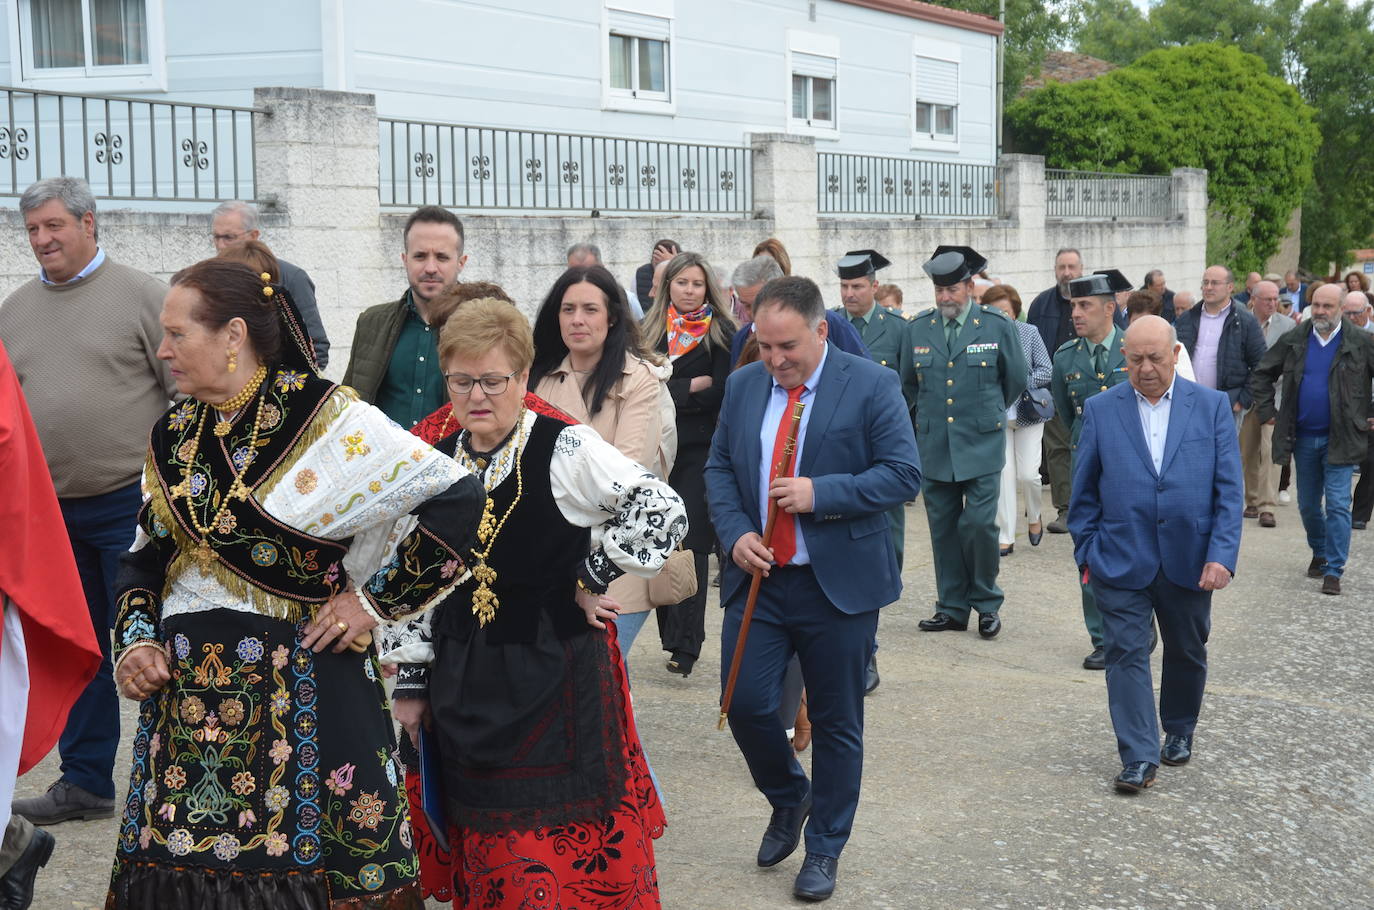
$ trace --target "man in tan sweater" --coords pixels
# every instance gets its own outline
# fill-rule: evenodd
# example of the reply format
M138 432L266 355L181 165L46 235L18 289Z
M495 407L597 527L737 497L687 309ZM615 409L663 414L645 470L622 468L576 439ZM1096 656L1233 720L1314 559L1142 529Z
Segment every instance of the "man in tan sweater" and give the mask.
M139 482L150 430L175 393L175 385L156 352L162 336L159 317L166 286L156 278L110 260L97 243L94 198L85 181L57 176L29 186L19 201L29 241L40 266L40 274L11 293L0 306L0 336L8 350L32 412L76 559L96 636L104 653L100 669L73 707L59 742L62 776L40 797L14 800L13 811L42 826L76 818L105 818L114 815L113 767L119 740L118 703L110 661L110 633L114 617L113 589L120 556L132 545L141 498Z

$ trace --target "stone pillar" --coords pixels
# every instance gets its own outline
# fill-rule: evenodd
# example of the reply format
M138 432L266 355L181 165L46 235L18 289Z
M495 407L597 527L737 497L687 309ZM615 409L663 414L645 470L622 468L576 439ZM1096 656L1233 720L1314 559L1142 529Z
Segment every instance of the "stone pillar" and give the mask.
M340 377L347 363L357 314L364 308L399 295L399 289L383 281L396 270L385 268L379 225L379 166L377 114L374 95L289 87L256 88L254 105L269 112L256 120L256 183L258 200L265 219L264 241L287 259L305 269L315 283L320 312L331 341L329 376Z
M1012 154L1003 156L999 162L999 178L1002 190L1002 218L991 225L995 232L1003 232L999 242L991 242L985 254L989 256L992 273L1011 283L1030 288L1043 281L1043 276L1052 269L1053 251L1045 253L1047 233L1047 207L1044 157L1034 155ZM1028 302L1031 295L1023 291L1022 295ZM1002 255L993 255L999 248Z
M824 263L820 262L817 183L817 161L814 137L776 133L758 133L748 137L753 149L752 173L755 217L773 221L773 233L786 247L793 264L793 274L816 277L825 274Z
M1207 186L1208 174L1205 169L1179 168L1171 171L1173 207L1173 217L1182 223L1183 229L1178 237L1172 263L1162 265L1171 286L1177 289L1196 289L1208 264L1206 260L1208 221L1207 213L1209 201ZM1173 265L1173 273L1168 272L1169 265Z

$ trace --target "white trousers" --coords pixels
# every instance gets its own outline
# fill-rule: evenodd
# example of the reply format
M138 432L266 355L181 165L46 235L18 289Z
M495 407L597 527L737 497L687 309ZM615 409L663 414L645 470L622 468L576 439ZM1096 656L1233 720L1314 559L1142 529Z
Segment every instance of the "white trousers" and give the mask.
M1044 424L1040 423L1017 430L1009 421L1005 431L1005 462L1001 474L997 520L1000 545L1005 547L1014 543L1017 524L1021 513L1017 506L1018 486L1025 499L1028 523L1040 523L1042 501L1040 473L1041 446Z
M3 613L3 638L0 642L0 837L4 832L10 819L26 717L29 682L26 651L19 611L0 592L0 609Z

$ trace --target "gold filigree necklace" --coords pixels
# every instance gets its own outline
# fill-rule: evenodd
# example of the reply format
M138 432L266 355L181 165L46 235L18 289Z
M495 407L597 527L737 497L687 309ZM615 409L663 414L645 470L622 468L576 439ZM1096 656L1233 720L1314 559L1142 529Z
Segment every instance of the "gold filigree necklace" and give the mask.
M226 534L233 531L236 521L229 511L234 500L247 501L250 489L243 483L243 477L256 454L264 395L259 400L242 466L235 465L233 455L228 459L233 481L207 525L202 525L198 520L191 482L209 407L203 408L182 471L182 480L168 491L173 498L184 497L190 522L200 539L193 555L203 576L214 559L208 538L217 532ZM262 375L266 376L266 367L259 367Z
M239 393L226 401L211 405L220 414L214 429L215 436L224 437L232 430L233 420L233 415L249 403L257 393L267 374L267 366L261 363L249 381Z
M501 603L491 587L497 579L497 572L490 567L487 561L498 535L521 500L523 492L523 478L521 457L526 439L526 409L522 406L517 422L517 429L514 440L506 446L497 460L490 464L490 471L483 483L487 496L477 533L478 543L485 548L480 551L474 548L471 552L476 562L471 572L478 584L472 599L472 612L478 618L480 628L493 619ZM505 476L506 467L513 457L517 493L498 523L495 518L490 494ZM487 460L469 455L460 441L456 451L461 465L480 477L488 464Z

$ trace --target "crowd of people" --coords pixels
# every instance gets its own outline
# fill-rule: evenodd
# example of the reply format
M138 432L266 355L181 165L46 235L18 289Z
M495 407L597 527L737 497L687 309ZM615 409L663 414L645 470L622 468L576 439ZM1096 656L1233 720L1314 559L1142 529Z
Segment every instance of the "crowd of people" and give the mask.
M400 236L407 289L359 315L342 383L323 378L329 345L309 275L271 252L249 203L225 202L211 216L214 255L161 281L115 261L98 241L96 203L84 181L58 176L30 186L19 203L40 272L0 303L0 531L21 545L0 553L0 907L27 908L59 822L120 816L108 908L420 908L427 896L468 907L659 906L654 842L667 824L658 780L635 723L628 655L652 612L665 672L690 678L707 637L706 604L719 586L722 715L770 812L756 863L773 867L806 844L793 895L814 902L832 895L861 792L864 698L878 686L878 612L901 596L906 512L920 495L930 532L937 600L921 631L1002 633L1000 570L1020 535L1072 534L1091 669L1104 671L1125 793L1152 787L1159 765L1187 764L1205 687L1211 594L1233 578L1244 519L1275 528L1291 461L1313 579L1338 596L1352 533L1374 510L1370 402L1374 381L1374 300L1361 273L1326 282L1250 274L1239 292L1226 265L1207 267L1196 300L1151 269L1138 288L1115 268L1088 273L1079 250L1057 251L1051 284L1028 303L971 246L939 246L923 265L934 295L918 303L878 277L890 263L878 250L851 250L834 264L835 310L772 237L725 275L704 255L665 238L625 285L605 267L594 243L570 246L564 271L528 319L497 283L464 281L464 224L443 207L416 209ZM116 789L120 694L140 703L128 790ZM41 796L11 800L14 780L57 744L62 774ZM1164 665L1156 712L1148 655L1162 640Z

